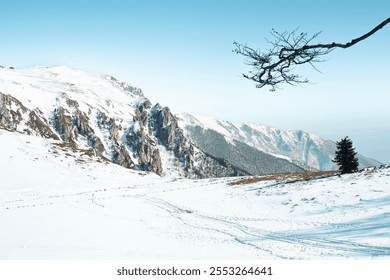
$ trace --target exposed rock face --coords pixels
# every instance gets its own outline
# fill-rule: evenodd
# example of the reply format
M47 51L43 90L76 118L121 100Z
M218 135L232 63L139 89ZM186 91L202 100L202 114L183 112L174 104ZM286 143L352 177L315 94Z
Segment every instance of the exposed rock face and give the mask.
M133 157L138 157L138 162L137 167L141 170L147 171L151 171L161 175L162 171L161 159L160 152L155 142L146 131L144 127L140 127L136 125L132 125L127 132L125 137L126 141L126 144L133 153Z
M94 149L97 153L102 154L105 150L104 146L100 138L96 136L94 130L89 126L90 121L89 117L83 112L82 112L76 108L73 112L70 112L66 109L59 107L54 110L53 119L55 129L58 133L63 141L68 142L76 142L80 136L84 136L87 140L88 146Z
M150 117L149 110L151 108L151 104L149 100L145 99L136 106L135 110L135 114L133 117L133 123L125 133L126 144L133 153L134 157L138 158L138 162L137 166L140 170L149 171L155 172L156 174L161 175L163 170L162 165L160 151L151 131Z
M73 142L73 141L76 137L76 136L73 129L74 128L72 124L72 119L68 111L66 110L61 107L59 108L54 110L53 118L54 126L55 129L60 136L63 141L68 142Z
M89 106L87 111L81 111L79 102L68 97L66 93L62 92L56 100L57 105L52 111L49 123L38 108L32 110L28 109L18 100L8 95L0 94L0 128L17 131L19 127L25 127L22 132L62 141L69 144L93 150L92 154L102 156L126 168L148 171L161 175L171 167L163 165L162 149L173 156L176 167L181 170L180 174L187 177L198 178L247 175L252 173L210 153L205 153L189 141L178 124L177 120L168 107L163 107L158 104L152 106L151 102L143 97L134 107L134 114L129 117L127 130L122 127L123 119L117 119L96 108Z
M27 113L28 109L23 106L21 102L9 95L4 94L0 92L0 127L7 130L14 131L21 122L23 120L22 115Z
M113 147L113 153L112 158L113 162L118 164L126 168L133 169L135 169L135 165L132 160L129 154L124 145L120 145L122 146L117 146Z
M51 138L55 140L59 139L57 135L53 132L42 112L38 109L30 110L23 105L20 101L13 97L9 95L4 94L0 92L0 128L6 129L12 131L18 131L18 129L22 130L25 133L38 135L45 138Z
M37 109L33 111L30 111L29 116L29 120L27 121L27 125L32 128L36 131L38 135L40 135L45 138L50 138L55 140L59 140L59 137L53 132L43 114L39 109Z
M157 103L151 110L152 117L151 115L154 131L154 135L157 137L158 141L170 151L173 151L174 155L184 164L186 172L193 167L194 147L188 140L184 135L182 129L179 127L176 119L173 115L168 107L163 108Z
M61 96L65 97L66 103L69 107L70 111L62 107L54 109L53 120L54 127L63 141L68 142L75 143L81 139L78 138L83 137L86 141L86 145L94 150L97 155L103 155L107 152L110 153L112 161L126 168L134 169L135 165L124 145L119 143L119 128L114 119L108 117L105 113L98 111L95 122L98 128L108 136L107 139L101 139L97 136L94 130L91 126L93 121L91 121L90 116L92 113L91 107L88 113L79 110L79 106L77 101L69 99L65 93ZM108 150L106 150L105 146L102 142L105 140Z

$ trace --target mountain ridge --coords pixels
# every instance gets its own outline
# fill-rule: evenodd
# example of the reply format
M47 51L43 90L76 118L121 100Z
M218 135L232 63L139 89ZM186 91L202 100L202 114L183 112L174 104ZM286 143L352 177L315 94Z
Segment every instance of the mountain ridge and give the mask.
M254 142L265 141L259 134L253 133L251 142L243 130L226 121L219 121L208 133L213 135L209 140L216 137L220 139L219 143L202 144L196 135L191 134L181 115L174 115L168 107L163 107L159 103L153 104L145 97L142 90L108 75L96 75L58 65L57 67L35 67L23 69L0 69L0 128L11 131L52 139L86 151L129 169L153 172L161 176L196 178L219 177L276 173L297 172L313 168L275 150L263 150ZM224 153L216 152L218 147L223 147ZM186 118L197 119L187 113ZM247 125L247 131L253 128Z
M222 136L230 143L238 142L247 145L260 151L291 162L307 170L317 170L324 171L337 169L337 166L332 162L336 148L336 143L330 140L325 140L317 135L300 130L290 131L285 131L265 125L253 123L233 123L226 121L217 120L209 117L200 116L196 116L186 113L177 114L180 125L183 129L188 137L193 139L201 148L205 148L201 141L212 131ZM380 166L382 163L373 159L358 155L361 168L372 166Z
M73 145L80 149L89 149L94 153L126 168L153 172L162 176L177 176L193 178L220 177L246 174L227 164L223 165L215 158L206 154L194 145L184 136L169 108L163 107L157 103L153 105L143 94L141 90L126 83L121 82L110 76L103 76L93 75L77 70L66 67L36 67L25 69L0 69L0 128L21 133L48 138Z

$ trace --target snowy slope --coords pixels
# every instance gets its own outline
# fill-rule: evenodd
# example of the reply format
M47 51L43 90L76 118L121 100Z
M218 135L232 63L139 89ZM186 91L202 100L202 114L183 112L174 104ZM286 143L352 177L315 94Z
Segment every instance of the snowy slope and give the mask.
M134 113L133 105L143 98L142 91L124 83L120 83L110 76L101 76L89 74L79 70L73 69L63 66L55 67L35 67L23 69L0 69L1 73L0 78L1 91L11 95L19 100L28 108L32 110L39 108L45 113L49 114L60 97L64 92L70 99L79 101L80 110L87 111L91 107L103 110L105 112L109 112L117 117L125 117Z
M184 179L165 179L150 173L129 170L83 150L62 144L59 140L47 139L0 130L0 259L236 259L269 259L390 258L390 168L370 169L356 174L293 182L291 178L264 180L260 177L255 178L257 182L242 184L243 179L227 178L194 180Z
M237 146L237 143L243 143L268 154L281 158L286 159L307 169L324 170L334 170L338 167L332 162L336 148L336 144L332 141L323 139L316 135L302 131L284 131L264 125L251 123L234 124L227 121L222 121L207 117L201 116L193 116L187 113L177 114L180 127L182 127L188 137L194 140L201 148L205 148L202 144L205 138L210 138L210 131L214 131L224 137L227 142ZM360 164L360 167L377 166L381 164L381 162L358 155Z

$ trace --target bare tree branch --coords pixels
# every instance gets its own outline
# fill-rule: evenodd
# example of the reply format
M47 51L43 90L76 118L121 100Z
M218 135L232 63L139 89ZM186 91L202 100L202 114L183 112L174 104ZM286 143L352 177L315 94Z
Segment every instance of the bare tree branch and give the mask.
M261 88L266 86L270 86L272 91L276 90L281 83L286 83L292 85L296 85L309 82L308 79L300 77L299 75L293 73L293 67L297 65L308 64L318 71L314 64L323 61L321 57L328 54L336 48L348 48L371 36L390 22L390 18L388 18L373 29L367 33L344 44L340 43L320 44L312 44L312 41L318 37L321 32L315 34L310 36L305 32L298 32L298 28L291 32L284 32L282 33L272 30L273 41L266 40L273 47L265 52L253 49L246 45L234 42L236 48L232 51L244 56L248 65L252 66L253 70L247 74L243 74L244 77L257 83L256 87Z

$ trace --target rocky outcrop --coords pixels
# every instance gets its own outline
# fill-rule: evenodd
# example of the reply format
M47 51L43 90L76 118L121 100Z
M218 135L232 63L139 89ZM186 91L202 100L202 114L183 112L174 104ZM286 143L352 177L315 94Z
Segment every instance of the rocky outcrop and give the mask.
M135 169L136 167L129 154L125 146L123 145L119 145L121 146L114 146L113 149L112 158L113 162L122 166L123 167L131 169Z
M60 136L63 141L75 143L82 135L87 141L87 145L95 150L97 154L101 155L105 152L105 148L103 144L101 139L97 136L93 130L90 125L90 119L86 113L79 110L78 108L79 106L77 101L68 98L64 92L62 95L65 99L66 103L69 107L69 110L62 107L55 108L53 114L53 124L54 128Z
M12 131L16 131L20 130L28 134L33 134L38 135L45 138L50 138L56 140L60 139L53 131L43 114L39 109L30 110L26 107L18 100L10 95L6 95L0 92L0 128L5 129Z
M38 109L33 110L35 111L30 111L29 116L29 118L26 124L32 129L39 135L45 138L50 138L55 140L59 140L59 138L53 131L48 122L43 115L43 113Z
M20 123L23 121L22 115L27 113L28 109L22 105L22 103L18 100L9 95L4 94L0 92L0 128L6 129L11 131L15 131Z
M122 130L122 127L116 123L115 119L108 117L104 112L98 112L96 118L96 122L98 127L104 135L108 135L104 141L108 149L108 151L111 155L111 160L115 163L120 165L126 168L135 169L136 166L131 157L128 150L124 144L120 144L120 136L119 131ZM93 142L89 144L93 147ZM103 143L101 145L103 149L104 149Z
M167 148L167 150L172 151L179 161L183 163L186 171L190 170L193 166L194 147L188 140L184 135L182 129L178 125L178 123L176 119L173 115L168 107L162 108L158 103L151 109L151 119L153 126L153 131L160 144L161 144Z
M150 122L150 116L149 109L151 108L151 104L149 100L145 99L136 106L135 110L135 114L133 118L133 123L125 134L126 144L133 153L134 157L138 158L138 165L137 165L140 170L149 171L155 172L156 174L161 175L163 170L160 152L156 140L153 136L152 132L153 126Z
M72 142L76 139L76 135L74 133L74 129L71 116L67 110L61 107L57 108L55 108L53 114L53 120L54 128L60 136L61 140L65 141L66 142Z
M138 158L138 163L137 165L138 169L145 171L150 171L154 172L159 175L161 175L163 170L161 161L161 157L160 152L156 143L150 136L146 133L144 128L139 128L133 125L128 131L126 135L126 144L133 153L134 157Z

